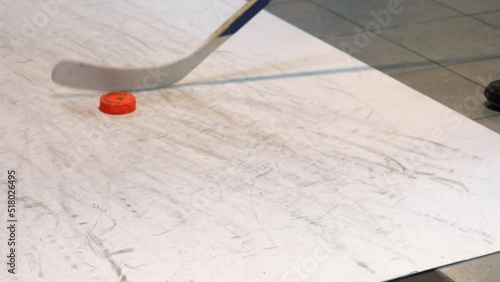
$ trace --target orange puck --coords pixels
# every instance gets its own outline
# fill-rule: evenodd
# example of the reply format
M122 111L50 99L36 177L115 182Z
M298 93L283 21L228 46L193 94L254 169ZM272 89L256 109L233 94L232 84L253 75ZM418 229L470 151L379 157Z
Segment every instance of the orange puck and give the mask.
M101 96L100 101L100 105L99 109L103 112L107 114L116 115L121 115L131 113L135 111L136 107L136 99L134 95L130 93L126 92L114 92L112 93L108 93Z

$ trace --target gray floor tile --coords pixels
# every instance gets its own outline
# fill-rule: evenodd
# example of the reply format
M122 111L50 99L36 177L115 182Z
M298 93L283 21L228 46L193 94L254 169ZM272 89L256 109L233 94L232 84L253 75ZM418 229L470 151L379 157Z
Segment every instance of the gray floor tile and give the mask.
M395 78L420 92L445 105L457 111L470 118L474 119L496 115L499 113L485 107L486 99L483 94L484 88L477 85L444 68L440 68L403 74L394 75Z
M455 72L460 74L468 78L485 87L493 80L500 80L500 57L497 58L479 61L451 66L448 68Z
M500 134L500 115L498 116L496 116L477 120L475 121L490 129ZM469 266L473 268L475 267L473 266L475 263L473 260L472 262L473 265ZM498 263L497 268L500 269L500 264L499 265ZM498 273L496 277L500 277L500 273L499 275ZM483 263L479 262L480 265Z
M354 29L356 26L348 21L310 2L306 1L307 2L295 2L270 6L266 9L273 14L307 32L319 38L335 35L350 34L355 32Z
M382 31L381 35L392 40L421 55L443 65L450 65L475 61L496 56L500 56L500 30L467 16L455 18L388 29Z
M490 24L499 28L500 28L500 11L495 11L497 12L492 12L475 15L474 16L474 17L479 19Z
M461 15L459 13L431 0L421 0L417 1L411 0L399 0L400 5L398 9L390 9L389 4L393 1L367 0L311 0L332 11L349 19L370 30L367 24L371 22L378 22L382 28L404 25L418 22L422 22Z
M269 4L272 5L276 5L286 3L299 2L308 1L306 0L271 0L273 1Z
M439 271L448 277L455 282L470 282L474 281L481 282L498 282L500 278L500 254L493 255L474 260L439 269ZM496 120L497 128L498 133L500 130L500 118L489 118L492 120Z
M454 8L464 13L471 14L484 12L496 10L500 10L500 1L496 0L436 0L436 1L446 5Z
M427 272L418 274L408 277L389 281L390 282L453 282L445 276L437 272L431 271Z
M420 56L415 54L410 51L372 33L370 37L367 33L360 34L323 38L326 42L348 53L367 64L380 70L388 74L393 74L439 67L437 65Z

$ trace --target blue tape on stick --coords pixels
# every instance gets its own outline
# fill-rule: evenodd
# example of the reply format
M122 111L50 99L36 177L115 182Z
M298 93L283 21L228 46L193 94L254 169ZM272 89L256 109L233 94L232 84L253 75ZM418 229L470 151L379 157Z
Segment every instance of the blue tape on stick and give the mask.
M246 11L227 28L219 37L231 35L233 35L247 23L257 14L268 5L271 1L272 0L259 0Z

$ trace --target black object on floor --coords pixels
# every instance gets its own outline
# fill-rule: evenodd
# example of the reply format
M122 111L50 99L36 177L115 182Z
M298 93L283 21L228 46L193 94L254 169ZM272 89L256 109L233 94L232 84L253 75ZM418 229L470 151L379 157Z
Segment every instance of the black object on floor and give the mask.
M486 88L484 92L486 99L498 109L500 109L500 80L498 80L490 83Z

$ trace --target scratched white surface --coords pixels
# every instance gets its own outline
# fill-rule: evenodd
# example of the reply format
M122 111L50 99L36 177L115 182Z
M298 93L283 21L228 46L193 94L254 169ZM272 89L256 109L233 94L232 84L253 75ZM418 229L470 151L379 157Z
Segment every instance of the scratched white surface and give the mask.
M12 276L2 267L0 281L379 281L460 261L500 250L500 157L499 136L303 32L264 12L174 88L138 93L138 111L128 116L106 116L97 109L99 93L62 88L49 81L52 65L64 58L117 66L148 66L170 61L195 47L241 3L234 1L90 1L60 4L46 23L27 33L25 28L42 9L36 1L1 0L0 29L0 144L1 198L6 199L6 169L18 171L18 275ZM6 231L0 231L1 250L5 253ZM5 203L2 199L0 219L6 221Z

